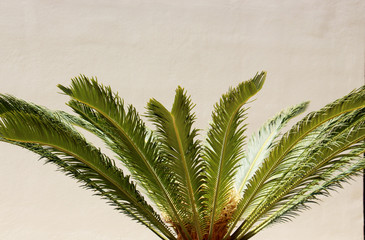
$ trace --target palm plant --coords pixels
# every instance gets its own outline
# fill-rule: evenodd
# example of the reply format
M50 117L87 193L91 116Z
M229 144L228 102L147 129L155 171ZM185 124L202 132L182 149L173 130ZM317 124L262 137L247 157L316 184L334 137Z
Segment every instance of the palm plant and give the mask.
M118 210L150 229L161 239L196 240L242 240L250 238L271 224L289 220L307 207L307 203L315 202L320 195L328 195L329 191L340 186L365 168L365 162L362 156L365 150L365 91L364 86L314 112L310 113L283 134L279 132L291 119L306 110L307 101L283 110L267 122L246 141L244 121L246 117L247 103L263 86L266 76L264 71L250 79L227 91L215 105L210 126L204 144L198 139L199 131L193 127L195 117L191 100L183 88L177 88L172 110L168 110L154 98L148 102L146 116L155 126L155 130L148 130L133 106L125 104L121 98L108 87L102 85L95 79L82 76L73 79L70 87L58 86L71 99L68 104L78 116L59 111L53 111L8 95L0 95L0 140L20 146L38 154L48 162L55 164L67 175L76 179L105 199ZM101 138L115 154L114 158L128 168L131 176L125 175L112 159L104 154L77 131L75 126L83 128Z

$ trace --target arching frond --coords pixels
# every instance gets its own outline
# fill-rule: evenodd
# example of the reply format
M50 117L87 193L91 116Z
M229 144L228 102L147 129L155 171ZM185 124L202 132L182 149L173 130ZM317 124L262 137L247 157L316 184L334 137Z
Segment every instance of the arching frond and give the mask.
M181 211L188 224L194 224L190 227L192 230L192 235L197 235L198 240L203 238L201 227L202 223L202 188L204 183L202 176L202 160L200 156L200 143L196 140L197 130L192 128L196 116L192 112L193 105L183 89L179 87L176 91L175 100L170 113L161 103L154 99L150 100L147 107L148 110L147 115L157 127L157 133L158 139L161 143L163 155L170 173L177 185L177 193L181 199Z
M243 134L245 127L242 123L245 116L245 111L243 107L246 102L261 89L267 73L262 72L249 81L243 82L233 89L230 89L227 93L223 95L219 102L215 106L214 111L212 115L213 121L207 134L207 146L204 152L204 156L207 163L206 167L207 181L207 190L205 198L207 199L207 211L209 214L209 233L208 240L212 238L214 223L217 221L224 206L229 200L230 196L230 192L233 188L233 182L238 164L239 159L243 157L242 147L245 136Z
M243 197L241 201L238 205L238 209L234 218L235 223L239 220L242 215L249 216L255 211L255 207L262 201L272 188L277 183L276 179L280 179L281 175L278 175L276 170L282 166L285 166L286 158L295 147L302 140L312 132L323 124L339 116L365 107L365 93L364 88L357 89L359 90L354 91L342 98L337 100L333 103L329 104L319 111L308 114L304 119L300 121L285 134L275 148L271 151L269 156L265 160L263 165L258 170L250 181ZM247 228L251 223L244 221L236 231L233 236L241 236L248 230Z
M160 238L164 240L170 239L174 239L173 235L169 232L168 228L162 221L157 214L156 217L162 226L164 234L160 232L160 230L150 223L143 218L140 217L141 213L135 213L136 209L131 208L127 204L123 203L117 195L116 197L116 193L109 192L103 185L99 184L93 179L82 171L78 170L80 168L71 164L71 165L48 149L45 148L38 144L27 143L12 141L6 139L0 138L0 141L6 142L24 148L37 154L48 163L51 163L57 165L58 169L63 172L68 176L78 180L78 182L82 183L82 187L89 189L95 192L95 195L97 195L104 199L106 199L109 204L122 213L130 217L145 226L153 232ZM169 238L165 236L171 236Z
M286 174L278 182L266 195L265 199L260 204L250 215L245 221L243 228L248 229L261 218L265 218L277 209L292 199L293 195L295 196L303 190L313 183L317 183L318 180L323 181L323 173L334 167L341 170L341 165L347 166L341 162L343 160L342 156L352 156L344 152L351 149L360 150L360 154L364 150L363 143L358 143L365 138L365 110L361 109L352 114L344 121L335 125L334 129L330 130L329 138L317 143L315 147L302 159L297 159L302 164L295 164L294 169L289 168ZM351 157L358 157L356 154Z
M237 173L236 188L238 190L238 194L241 195L248 180L253 176L255 172L262 163L265 158L269 155L271 149L273 148L275 139L279 136L281 130L287 123L291 118L295 117L306 110L309 102L303 102L303 103L296 105L282 111L262 126L257 133L252 135L246 146L246 154L242 161Z
M359 157L359 155L363 153L365 149L365 144L363 143L361 147L342 157L338 158L337 163L328 168L319 176L308 184L295 194L277 209L241 238L244 239L248 239L255 235L268 225L279 222L285 222L296 216L300 212L310 208L309 203L314 203L319 201L319 196L329 196L331 190L335 190L342 187L342 183L347 182L356 176L360 175L365 167L365 157Z
M110 87L106 87L98 83L96 79L89 79L83 76L73 79L70 87L58 86L62 91L74 99L69 102L69 106L71 107L86 120L103 132L111 141L106 142L115 153L118 154L119 158L128 168L133 176L144 189L148 195L157 205L160 208L171 217L173 221L178 222L187 238L190 238L178 210L176 195L173 190L173 183L160 158L158 152L157 144L148 132L143 122L133 106L129 105L126 110L122 99L116 94L111 91Z
M11 97L2 95L0 98L0 134L1 140L24 147L45 157L50 161L55 163L73 176L97 190L100 188L104 190L98 193L108 198L129 216L152 229L161 237L164 239L163 235L173 239L174 237L169 231L158 215L153 209L144 199L136 189L135 185L131 182L128 176L124 176L123 172L115 166L113 161L104 155L97 149L89 143L78 133L74 131L72 127L65 124L55 117L52 117L52 112L42 108Z

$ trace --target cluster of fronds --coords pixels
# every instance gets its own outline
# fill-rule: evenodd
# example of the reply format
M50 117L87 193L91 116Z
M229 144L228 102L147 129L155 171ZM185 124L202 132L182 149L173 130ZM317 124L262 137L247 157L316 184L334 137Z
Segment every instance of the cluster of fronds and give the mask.
M53 111L8 95L0 95L0 140L25 148L38 154L47 161L55 164L68 175L76 179L105 199L117 209L150 229L161 239L198 240L225 240L248 239L270 224L290 219L304 209L319 196L324 195L361 172L365 165L362 155L365 150L365 89L362 87L314 112L308 114L284 134L279 133L290 119L305 111L308 101L294 106L279 113L266 123L246 142L245 123L247 103L263 86L267 74L263 72L225 93L213 109L212 120L204 144L197 139L199 132L194 126L195 116L191 100L184 89L178 87L172 109L168 109L155 99L148 101L146 117L155 125L155 130L148 130L133 106L125 104L123 100L108 87L102 85L95 80L82 76L73 79L70 87L58 86L71 99L68 104L78 116L59 111ZM129 169L131 176L125 175L112 159L104 154L77 131L74 126L81 127L101 138L115 154L114 158L122 163ZM143 194L154 202L153 206L146 201Z

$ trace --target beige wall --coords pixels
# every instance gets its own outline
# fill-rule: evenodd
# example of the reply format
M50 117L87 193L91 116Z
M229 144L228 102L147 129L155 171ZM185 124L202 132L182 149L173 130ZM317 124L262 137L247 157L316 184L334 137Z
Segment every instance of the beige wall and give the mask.
M91 76L97 76L103 83L112 85L128 103L133 103L142 113L148 99L153 96L170 106L175 87L179 84L186 88L197 105L198 127L206 130L213 104L227 88L254 75L256 71L267 70L269 75L266 84L251 107L249 118L249 133L280 109L304 100L312 100L310 110L316 109L363 84L364 62L364 1L346 0L338 1L328 0L274 1L204 0L174 1L169 0L73 1L30 0L26 1L2 0L0 6L0 92L9 93L54 109L67 109L64 103L68 98L57 93L56 83L68 84L70 78L81 73ZM147 230L118 213L89 191L80 189L75 181L56 171L55 166L45 165L34 155L24 150L5 144L0 144L0 240L32 239L43 240L96 240L157 239ZM337 240L362 240L362 195L360 178L323 202L320 206L315 206L290 223L277 225L259 234L256 239Z

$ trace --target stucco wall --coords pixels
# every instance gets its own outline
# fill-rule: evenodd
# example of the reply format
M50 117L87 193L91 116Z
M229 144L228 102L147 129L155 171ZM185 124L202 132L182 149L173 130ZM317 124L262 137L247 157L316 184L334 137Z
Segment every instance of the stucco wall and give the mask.
M205 131L209 122L212 106L227 89L263 70L269 71L265 87L258 95L249 112L249 134L274 113L285 107L306 100L311 100L310 110L314 110L362 85L364 70L364 1L346 0L339 1L327 0L283 0L279 1L197 0L174 1L168 0L134 0L64 1L38 0L18 1L2 0L0 5L0 91L55 109L69 110L64 104L68 97L58 94L57 83L68 84L70 78L81 73L90 76L97 76L100 81L113 87L129 103L133 103L141 113L149 98L154 97L166 104L171 105L175 87L180 84L187 89L196 105L197 126ZM94 240L157 239L152 233L118 213L89 191L80 189L75 181L56 171L56 167L37 161L38 157L24 150L5 144L0 144L0 240L32 239L43 240ZM260 233L256 239L337 240L362 240L362 184L360 178L323 202L320 206L315 206L290 223L277 225Z

